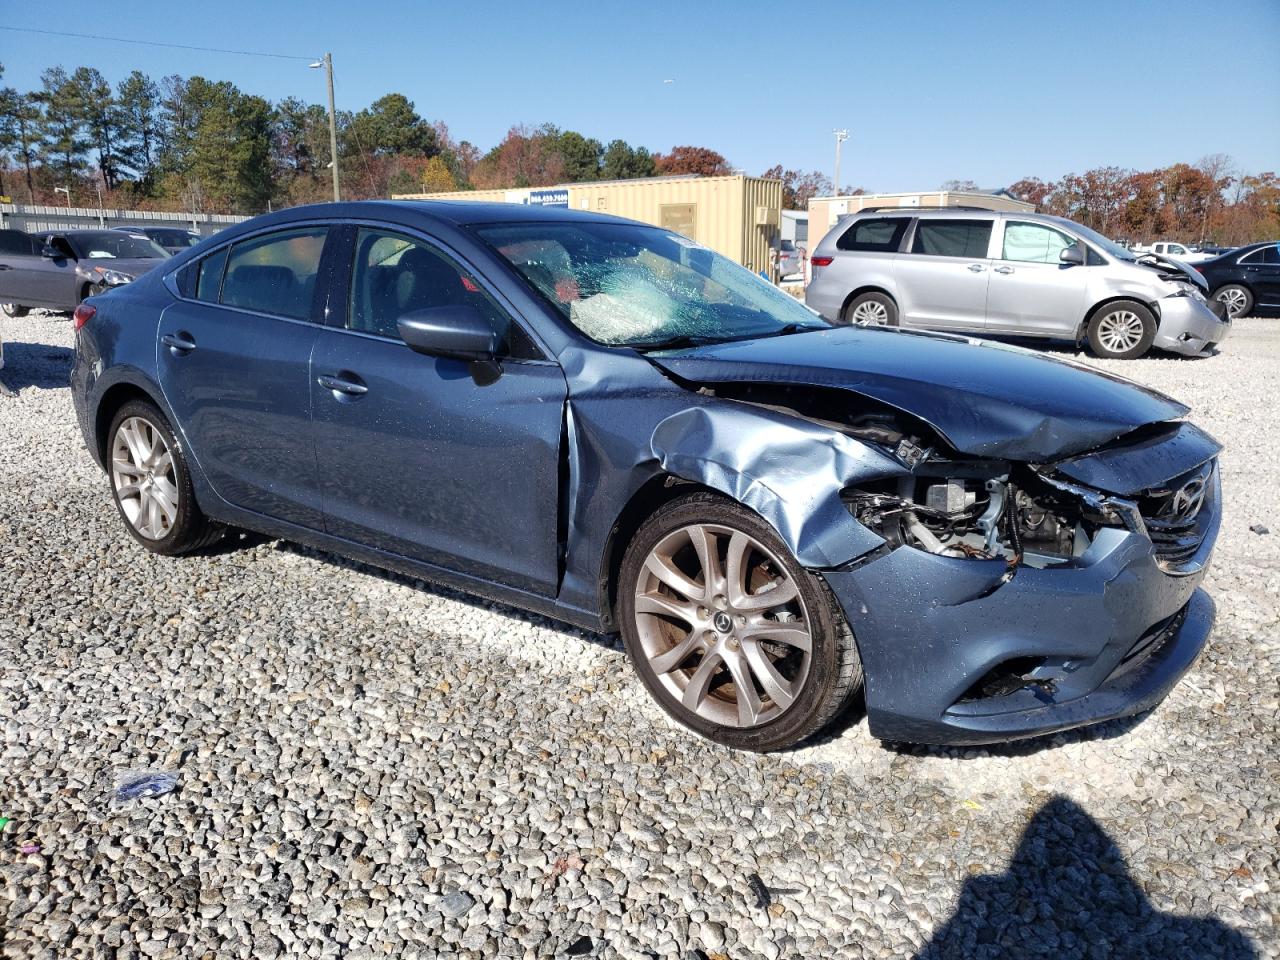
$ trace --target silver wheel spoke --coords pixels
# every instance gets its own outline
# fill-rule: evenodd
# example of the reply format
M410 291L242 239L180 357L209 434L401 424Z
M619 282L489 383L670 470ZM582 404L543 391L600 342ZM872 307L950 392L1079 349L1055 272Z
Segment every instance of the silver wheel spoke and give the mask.
M721 570L716 535L706 527L701 525L688 528L690 542L698 556L703 575L704 595L708 598L719 591L723 580L723 574Z
M133 464L141 468L145 465L150 453L150 448L137 425L137 419L126 422L121 432L129 451Z
M635 610L637 614L650 614L673 617L691 625L695 623L695 607L690 604L681 603L665 595L656 593L637 594L635 602Z
M739 725L750 726L757 722L761 714L763 705L757 693L745 660L741 655L727 657L725 661L735 685Z
M116 494L122 500L131 498L140 497L142 492L141 485L137 483L131 483L116 488Z
M656 554L651 554L646 563L647 569L664 584L682 596L692 601L699 601L705 598L706 592L703 586L690 579L686 575L676 568L669 558L661 557Z
M746 656L746 660L753 674L774 703L784 709L792 703L794 698L790 683L778 672L762 649L754 642L743 643L743 650Z
M794 647L807 653L812 650L812 637L807 627L800 622L782 623L765 621L749 623L739 631L739 636L745 640L749 639L753 641L768 640Z
M727 551L725 575L729 602L736 607L748 596L747 583L748 570L746 562L751 549L751 540L744 534L736 530L730 538Z
M177 509L177 491L165 480L158 479L153 483L152 496L170 527L176 519Z
M795 583L788 578L784 577L773 581L774 585L760 590L753 594L745 594L736 605L739 610L756 612L770 609L789 602L798 596L798 589Z
M719 665L723 662L719 655L709 653L702 661L685 688L681 702L686 709L696 713L706 698L709 686Z
M669 673L683 663L700 645L697 633L692 631L687 637L667 652L651 659L650 664L658 675Z
M145 471L128 460L117 457L112 460L112 469L118 475L122 475L128 477L140 477L144 475Z

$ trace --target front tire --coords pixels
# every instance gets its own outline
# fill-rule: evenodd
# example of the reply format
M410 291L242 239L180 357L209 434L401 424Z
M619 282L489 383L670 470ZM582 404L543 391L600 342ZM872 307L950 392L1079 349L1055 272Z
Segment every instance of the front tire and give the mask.
M3 303L0 307L4 314L11 318L19 318L25 316L29 313L30 308L25 306L11 303Z
M852 301L846 308L843 315L844 322L849 325L870 326L898 326L898 309L893 299L885 294L873 291L861 294Z
M824 581L797 563L774 530L756 515L719 495L697 492L672 501L644 523L631 542L622 565L619 598L621 628L628 657L651 695L676 721L709 739L732 748L763 752L791 747L825 727L862 687L862 669L852 634Z
M221 529L210 523L196 503L188 467L184 455L166 418L151 402L135 400L125 404L114 416L108 436L107 465L113 499L130 535L151 552L164 555L179 555L207 546L221 536Z
M1144 305L1135 301L1118 301L1103 306L1095 312L1088 325L1088 339L1092 350L1098 357L1112 359L1135 359L1147 353L1153 343L1156 331L1155 315Z
M1248 288L1238 284L1228 284L1218 289L1213 295L1214 299L1224 304L1229 318L1233 320L1239 317L1246 316L1252 310L1254 303L1253 297Z

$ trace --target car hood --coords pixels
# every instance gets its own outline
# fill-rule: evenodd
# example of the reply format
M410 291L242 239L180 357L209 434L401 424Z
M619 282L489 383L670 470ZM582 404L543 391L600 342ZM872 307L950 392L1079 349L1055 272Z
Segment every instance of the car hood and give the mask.
M841 328L708 346L649 355L650 361L677 378L697 385L762 383L839 389L898 409L927 423L958 451L969 455L1045 463L1093 450L1144 425L1183 417L1190 409L1170 398L1118 377L1007 345L959 337L880 328Z
M1162 278L1170 276L1191 284L1201 289L1203 293L1208 293L1208 284L1204 277L1193 267L1186 262L1158 254L1143 254L1144 260L1134 264L1135 268L1147 272L1154 272Z
M111 270L136 278L168 261L162 258L102 258L100 259L89 259L80 261L80 266L89 273L100 267L104 270Z

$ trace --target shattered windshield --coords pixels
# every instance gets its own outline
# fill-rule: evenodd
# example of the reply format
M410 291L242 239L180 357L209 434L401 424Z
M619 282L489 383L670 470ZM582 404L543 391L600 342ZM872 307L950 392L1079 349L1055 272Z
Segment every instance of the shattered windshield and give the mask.
M631 224L551 222L482 226L476 231L508 261L580 331L599 343L643 348L745 339L829 326L820 317L792 297L732 261L677 234L657 228Z

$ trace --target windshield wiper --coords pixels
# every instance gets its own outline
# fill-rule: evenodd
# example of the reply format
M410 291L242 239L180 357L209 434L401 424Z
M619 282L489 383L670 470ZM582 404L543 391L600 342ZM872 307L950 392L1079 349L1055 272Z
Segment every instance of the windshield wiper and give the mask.
M626 344L639 352L644 352L686 348L726 342L726 338L681 334L662 340Z

